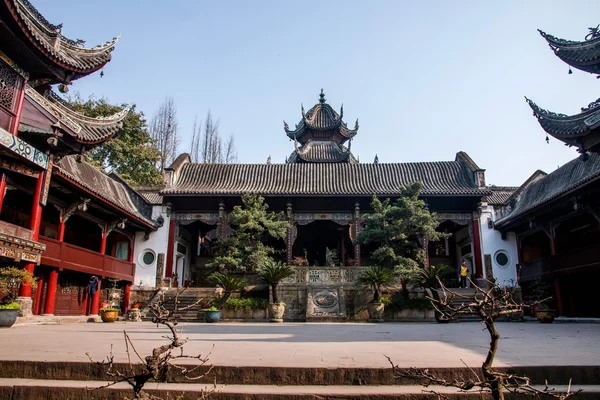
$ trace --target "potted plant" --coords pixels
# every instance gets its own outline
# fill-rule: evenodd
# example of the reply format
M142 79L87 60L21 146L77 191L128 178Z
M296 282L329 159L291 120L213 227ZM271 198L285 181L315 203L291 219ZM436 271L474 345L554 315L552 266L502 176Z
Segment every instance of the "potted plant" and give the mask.
M285 303L279 300L279 297L277 289L280 282L284 279L293 275L294 274L294 270L281 262L276 262L269 258L259 270L259 276L271 287L273 302L268 305L269 322L283 322L283 315L285 311Z
M20 308L19 303L15 302L17 295L17 290L21 284L28 284L30 285L34 283L34 276L30 271L14 267L6 267L0 269L0 295L3 296L0 300L0 327L11 327L16 321Z
M219 309L217 307L213 306L211 307L203 310L204 314L205 321L208 323L214 323L219 321L221 317L221 313Z
M446 323L450 321L446 316L443 311L437 308L440 303L440 297L438 289L440 289L440 281L452 273L451 269L446 265L441 265L437 266L430 266L430 267L421 269L417 275L415 281L421 288L430 290L431 297L435 302L434 307L436 308L435 313L435 318L438 323Z
M551 308L548 303L552 298L551 294L553 289L549 283L541 278L536 278L529 286L530 291L529 296L530 300L533 304L533 310L537 319L541 323L552 323L555 318L555 309Z
M372 290L373 294L372 301L366 306L369 314L369 322L383 322L383 319L385 306L381 299L381 295L382 289L391 285L395 279L394 273L391 269L379 266L372 266L366 268L359 276L355 284L357 288Z
M100 316L103 322L107 323L114 322L116 321L118 317L119 311L117 308L111 307L102 307L104 308L100 308Z

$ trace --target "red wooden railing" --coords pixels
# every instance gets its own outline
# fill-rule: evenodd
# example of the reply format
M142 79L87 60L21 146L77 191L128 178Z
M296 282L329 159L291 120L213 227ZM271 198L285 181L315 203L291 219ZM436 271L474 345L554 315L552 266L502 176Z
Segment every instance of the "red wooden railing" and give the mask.
M43 236L39 236L39 242L46 245L46 250L42 255L41 264L95 275L103 277L112 278L133 282L135 268L135 264L90 250Z

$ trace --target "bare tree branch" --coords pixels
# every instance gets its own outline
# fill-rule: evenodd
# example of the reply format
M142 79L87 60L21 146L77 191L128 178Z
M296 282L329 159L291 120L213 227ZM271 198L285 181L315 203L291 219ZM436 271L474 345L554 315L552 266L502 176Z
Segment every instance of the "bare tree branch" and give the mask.
M571 392L571 381L566 392L556 392L546 383L545 388L541 389L534 387L528 377L495 370L492 365L499 345L500 335L495 326L495 322L499 317L522 312L524 307L530 307L548 300L546 299L526 305L516 301L514 297L516 288L501 287L494 281L487 281L488 289L477 286L470 278L471 287L475 288L475 295L467 296L447 289L438 277L440 288L429 298L436 310L446 319L454 319L460 315L475 315L479 317L484 325L491 339L487 355L481 367L481 377L473 369L469 368L475 377L470 379L460 377L452 380L447 380L434 375L427 369L411 368L407 370L402 370L387 357L397 378L406 378L419 380L426 387L433 384L448 387L454 387L464 391L469 391L473 390L489 392L495 400L503 400L505 393L526 393L537 397L542 396L563 400L578 394L581 390ZM448 398L442 394L430 391L440 398Z

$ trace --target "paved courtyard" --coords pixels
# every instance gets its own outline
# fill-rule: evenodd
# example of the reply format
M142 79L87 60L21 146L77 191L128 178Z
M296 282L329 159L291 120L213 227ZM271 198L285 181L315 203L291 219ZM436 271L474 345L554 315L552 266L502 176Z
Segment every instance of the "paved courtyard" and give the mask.
M470 366L479 366L487 354L488 334L478 322L449 324L415 323L357 324L353 323L337 324L286 323L282 324L254 323L180 324L189 340L185 347L187 354L206 354L214 346L210 360L214 365L243 366L314 367L385 367L389 365L383 355L388 355L401 366L434 367L463 367L463 361ZM117 360L126 361L123 330L127 330L141 355L148 354L151 349L165 343L164 337L168 329L148 323L117 322L112 324L94 323L77 323L57 325L19 325L0 331L1 360L64 361L86 361L86 351L97 360L102 359L109 353L112 343ZM526 323L497 323L502 336L496 366L600 365L600 324L557 324L545 325L530 322Z

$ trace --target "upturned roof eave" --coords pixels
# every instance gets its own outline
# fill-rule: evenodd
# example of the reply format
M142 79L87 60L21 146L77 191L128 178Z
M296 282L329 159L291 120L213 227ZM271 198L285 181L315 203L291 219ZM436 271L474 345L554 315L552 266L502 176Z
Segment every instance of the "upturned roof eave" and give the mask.
M72 80L92 73L100 69L111 60L111 53L120 37L116 37L106 43L90 48L79 47L73 44L77 43L62 36L60 32L61 25L50 25L28 0L5 0L4 2L19 28L25 36L41 54L57 66L66 70L79 74L81 76L71 76ZM70 56L65 58L55 47L58 40L58 48ZM80 65L74 64L69 57L79 61Z

